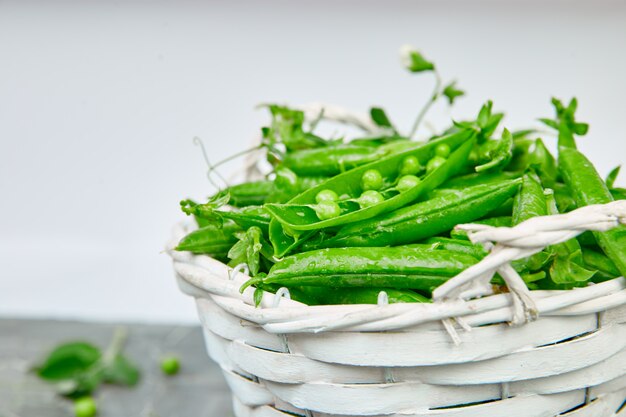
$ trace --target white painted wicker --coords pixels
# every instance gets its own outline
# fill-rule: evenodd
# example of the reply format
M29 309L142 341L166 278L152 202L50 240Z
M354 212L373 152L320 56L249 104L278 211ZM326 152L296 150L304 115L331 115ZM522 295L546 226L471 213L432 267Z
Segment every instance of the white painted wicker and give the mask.
M219 364L232 391L235 412L238 417L318 416L432 416L583 417L626 416L626 280L622 278L568 291L529 291L509 265L510 260L528 256L544 247L571 238L585 230L604 231L626 221L626 202L586 207L568 214L533 219L514 228L495 228L473 225L462 226L475 242L483 242L493 251L487 258L435 290L433 304L386 304L382 295L378 305L306 306L288 298L288 293L264 294L260 308L253 306L253 288L239 294L239 286L248 279L243 266L234 270L211 258L169 250L181 290L195 298L204 331L209 356ZM511 293L492 294L488 281L496 270L505 278ZM176 227L170 249L192 226Z

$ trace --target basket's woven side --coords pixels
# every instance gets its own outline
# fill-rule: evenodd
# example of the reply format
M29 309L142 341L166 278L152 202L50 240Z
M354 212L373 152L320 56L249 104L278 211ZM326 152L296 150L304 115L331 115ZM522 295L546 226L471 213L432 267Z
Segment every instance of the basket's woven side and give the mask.
M557 416L625 417L626 383L626 280L621 278L570 291L530 291L519 285L514 274L507 277L512 293L465 300L466 295L489 290L479 283L496 270L507 275L506 263L522 253L570 237L586 229L602 230L623 221L625 204L588 208L590 216L573 215L535 221L535 226L547 233L538 244L533 227L504 230L484 228L476 231L500 245L514 244L526 249L505 248L498 252L507 254L456 278L437 293L440 301L430 304L354 305L309 307L275 294L264 293L260 308L254 306L252 288L240 295L239 288L248 278L244 270L234 270L208 257L171 252L180 289L196 298L198 310L203 325L208 353L221 367L233 393L236 416L273 417L298 415L312 417L383 416L481 417L486 416L552 417ZM539 314L539 319L519 327L508 325L520 318L520 305ZM188 231L182 228L176 230L174 242Z
M592 390L583 388L552 394L521 394L510 392L503 396L503 386L476 386L476 390L468 390L463 387L433 387L428 384L389 383L385 384L345 385L320 383L316 384L280 384L260 379L256 382L255 378L243 373L226 371L227 379L235 396L235 403L240 405L237 409L237 416L259 415L286 416L295 414L305 416L389 415L394 416L522 416L526 417L567 415L578 416L588 415L596 417L613 416L626 397L626 383L610 383ZM484 403L475 405L434 410L424 407L444 400L448 395L456 401L466 401L472 398L483 398ZM320 403L320 411L314 411L316 403ZM429 398L428 395L436 395L436 399ZM283 410L292 414L283 413L278 410Z
M230 316L209 299L198 299L198 308L205 330L206 341L210 356L223 367L228 382L235 396L239 416L290 415L277 411L276 406L286 411L315 416L370 415L435 416L473 416L486 415L555 416L577 407L576 415L612 416L621 403L603 414L596 414L597 410L611 407L618 397L626 400L626 323L599 320L597 315L579 320L575 317L543 318L530 325L537 331L545 319L555 329L559 319L564 327L570 322L578 325L569 327L571 334L561 333L562 340L539 346L522 347L494 358L479 360L471 358L465 363L452 363L428 366L353 366L344 362L332 363L329 356L314 359L300 351L297 340L308 335L295 334L285 337L264 332L259 325ZM343 344L352 336L383 336L342 332L316 336L341 338L335 350L342 352L360 344L367 348L367 338L349 346ZM398 333L406 336L445 333L430 324ZM506 339L517 339L516 331L521 328L504 327L490 340L506 343ZM437 345L442 349L461 349L443 336ZM420 348L410 336L403 343L414 350ZM392 351L402 339L391 339L388 344ZM623 318L623 307L609 316ZM460 407L453 406L468 403L477 405ZM364 356L364 351L357 351L354 356ZM515 414L521 406L525 414ZM486 329L479 327L468 334ZM503 325L493 325L486 328L498 328ZM581 414L586 407L590 414Z
M423 417L444 417L451 416L474 417L497 417L501 416L512 417L543 417L551 414L546 414L554 411L553 404L559 401L566 403L568 399L564 394L559 397L553 396L548 398L544 397L527 398L523 399L513 398L494 403L476 407L472 410L453 410L449 412L437 410L413 415ZM620 406L620 397L618 392L597 397L587 405L565 413L559 414L559 417L596 417L600 416L613 417L626 417L626 409L617 414L613 412ZM301 411L291 409L283 412L273 407L267 406L252 408L242 404L235 398L233 402L235 412L238 417L288 417L301 414ZM345 417L320 413L308 414L317 417ZM407 417L407 415L393 414L388 417ZM462 411L466 414L457 414Z

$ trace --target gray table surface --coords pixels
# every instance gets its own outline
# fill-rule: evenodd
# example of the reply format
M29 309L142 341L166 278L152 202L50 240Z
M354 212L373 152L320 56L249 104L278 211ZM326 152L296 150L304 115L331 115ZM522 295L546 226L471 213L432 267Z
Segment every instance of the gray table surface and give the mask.
M207 357L200 327L159 325L132 325L124 325L129 332L125 352L142 370L142 379L135 388L123 388L107 385L100 387L94 395L99 407L98 417L232 417L232 411L228 389L218 367ZM29 369L58 343L66 341L86 340L105 349L118 325L111 324L40 320L0 319L0 417L52 417L73 416L72 403L56 395L51 386L30 373ZM175 354L181 358L181 372L175 376L166 378L159 369L159 358L168 353Z

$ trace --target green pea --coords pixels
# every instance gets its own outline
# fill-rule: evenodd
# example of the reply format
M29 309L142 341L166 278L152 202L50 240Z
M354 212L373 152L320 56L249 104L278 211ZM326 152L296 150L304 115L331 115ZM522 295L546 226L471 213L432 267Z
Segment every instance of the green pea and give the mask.
M336 192L333 191L329 189L326 189L321 191L316 195L315 199L317 203L319 203L323 201L337 201L339 198Z
M380 192L373 190L367 190L361 194L358 200L359 205L364 208L376 205L384 201L384 198Z
M414 156L408 156L403 159L400 171L400 175L415 175L420 172L423 168L418 159Z
M276 171L276 176L274 182L276 186L280 189L293 190L297 188L298 182L298 177L294 172L287 168L281 168Z
M429 174L441 166L447 161L446 158L439 156L435 156L427 163L426 170L427 174Z
M381 173L377 170L371 169L364 172L361 179L362 185L363 190L377 190L381 188L383 184L383 179Z
M180 363L178 358L174 356L166 356L161 361L161 369L164 374L169 375L173 375L177 374L180 368Z
M451 151L450 145L443 143L436 146L435 151L435 155L441 157L446 158L450 155Z
M414 188L415 187L422 181L417 177L413 175L405 175L399 179L399 181L396 187L396 189L402 193Z
M339 206L336 202L332 201L321 201L314 208L319 219L322 220L332 219L341 215L341 210Z
M74 403L74 412L76 417L94 417L97 413L97 407L95 401L90 397L84 397L77 399Z

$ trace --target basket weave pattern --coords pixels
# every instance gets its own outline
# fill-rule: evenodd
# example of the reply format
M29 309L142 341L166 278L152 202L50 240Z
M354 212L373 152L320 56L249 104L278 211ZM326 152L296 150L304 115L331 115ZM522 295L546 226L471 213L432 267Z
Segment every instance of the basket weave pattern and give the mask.
M495 271L501 272L512 259L527 256L529 252L571 238L585 230L607 230L624 221L624 204L614 204L546 218L523 227L504 230L466 227L474 241L489 242L493 249L488 258L436 290L433 304L386 304L384 295L378 305L307 306L289 299L288 292L265 293L260 307L254 307L252 288L240 295L239 288L248 278L243 267L233 269L206 256L170 251L180 289L195 298L210 357L220 365L232 392L237 417L272 417L296 415L321 417L340 416L505 416L534 417L567 416L626 417L626 279L620 278L571 291L530 291L519 287L515 276L504 277L511 293L489 295L484 284ZM181 224L175 229L170 248L192 228ZM521 322L520 312L534 312Z

